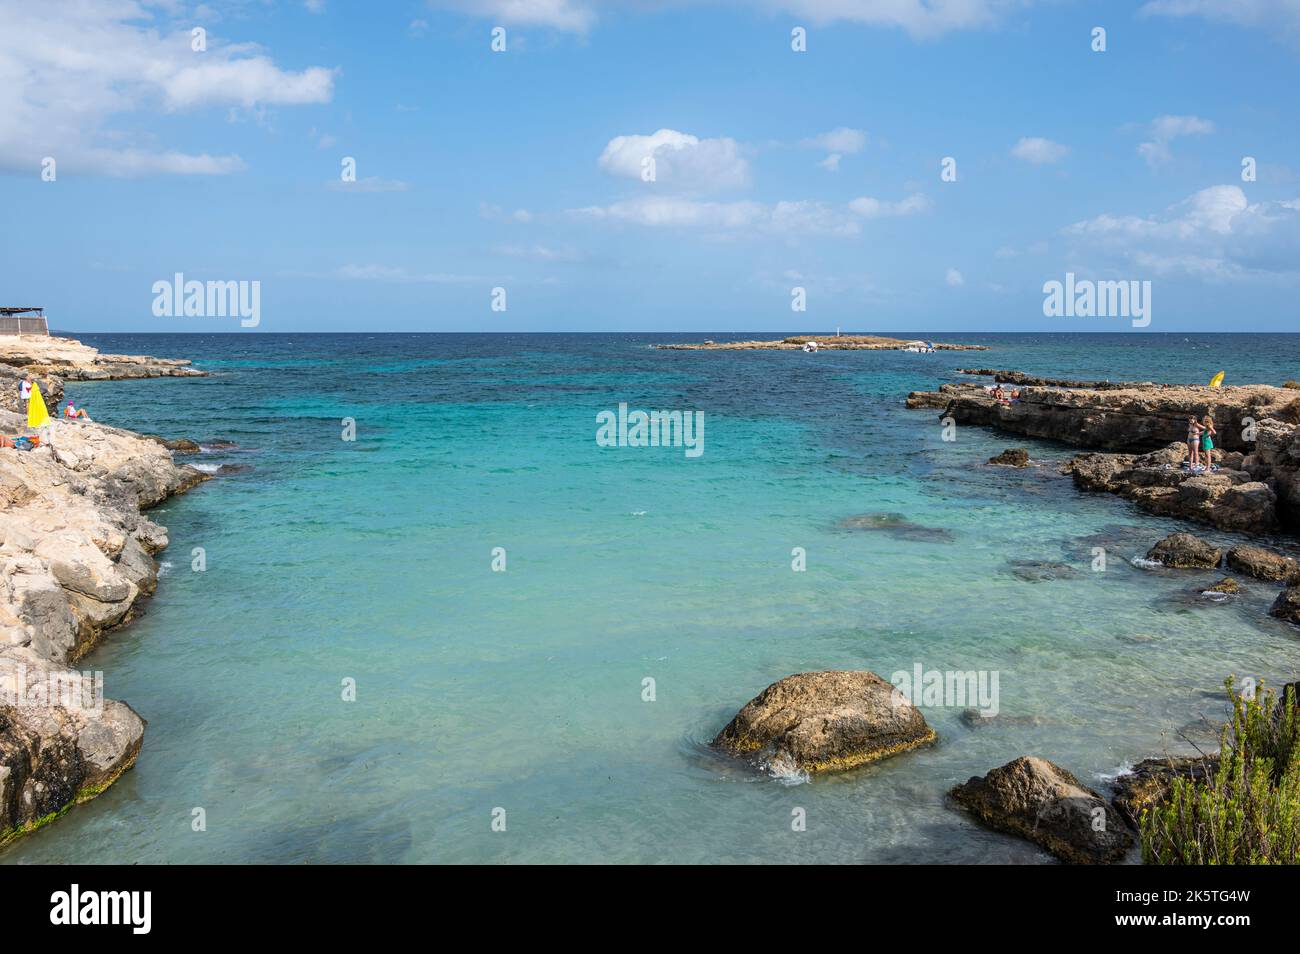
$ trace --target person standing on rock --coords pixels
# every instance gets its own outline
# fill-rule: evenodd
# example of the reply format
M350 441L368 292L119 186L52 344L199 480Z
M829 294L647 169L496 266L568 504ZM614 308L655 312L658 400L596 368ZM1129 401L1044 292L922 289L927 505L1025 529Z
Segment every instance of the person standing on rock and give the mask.
M20 385L20 400L25 407L30 398L33 381L33 376L29 374L25 375Z
M1213 418L1209 415L1205 415L1202 421L1202 449L1204 456L1203 468L1208 472L1213 469L1213 458L1214 444L1211 436L1217 433L1214 427Z
M1187 441L1189 453L1189 470L1196 470L1199 465L1199 451L1201 435L1201 427L1194 416L1189 416L1188 421Z

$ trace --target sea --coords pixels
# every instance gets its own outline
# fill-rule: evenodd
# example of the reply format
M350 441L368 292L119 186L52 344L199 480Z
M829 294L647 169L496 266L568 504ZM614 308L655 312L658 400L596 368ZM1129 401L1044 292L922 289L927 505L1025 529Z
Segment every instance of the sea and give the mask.
M214 478L150 513L170 530L158 590L137 622L110 634L77 668L103 672L106 696L127 701L148 723L139 763L104 794L0 852L0 863L1054 863L1031 843L984 829L948 800L951 787L1023 754L1049 758L1102 792L1118 772L1146 757L1216 749L1227 677L1284 683L1300 670L1300 630L1266 615L1277 587L1247 580L1241 595L1218 603L1201 595L1223 572L1152 569L1140 561L1152 543L1188 525L1143 513L1114 496L1081 493L1058 470L1071 448L963 425L947 435L936 410L906 410L907 393L963 379L958 367L1010 368L1047 376L1202 383L1224 370L1227 385L1300 379L1300 334L902 334L988 345L988 352L672 351L655 343L780 337L776 333L696 332L685 334L77 334L102 351L191 358L210 377L68 383L67 394L101 422L201 443L191 461ZM847 773L809 778L717 754L708 743L746 701L783 676L811 670L867 669L889 678L919 672L996 674L998 719L972 721L972 699L942 698L921 706L937 743ZM623 411L678 411L704 423L694 455L687 446L633 446L599 430ZM1038 465L1020 471L985 464L1006 447L1026 447Z

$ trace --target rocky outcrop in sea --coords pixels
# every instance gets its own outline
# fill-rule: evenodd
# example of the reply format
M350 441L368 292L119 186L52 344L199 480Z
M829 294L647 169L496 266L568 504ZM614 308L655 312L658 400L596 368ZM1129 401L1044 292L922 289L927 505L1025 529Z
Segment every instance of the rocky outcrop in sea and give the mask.
M979 384L946 384L931 392L914 392L907 397L907 407L936 409L956 423L982 426L1099 451L1076 456L1066 467L1080 488L1123 495L1148 512L1193 520L1226 530L1265 533L1279 530L1300 531L1300 397L1294 389L1262 385L1217 388L1126 383L1054 381L1044 385L1024 384L1016 400L1000 400ZM1186 468L1188 418L1208 415L1215 419L1215 471ZM1010 377L1019 372L991 371L994 376ZM1051 381L1025 376L1020 380Z

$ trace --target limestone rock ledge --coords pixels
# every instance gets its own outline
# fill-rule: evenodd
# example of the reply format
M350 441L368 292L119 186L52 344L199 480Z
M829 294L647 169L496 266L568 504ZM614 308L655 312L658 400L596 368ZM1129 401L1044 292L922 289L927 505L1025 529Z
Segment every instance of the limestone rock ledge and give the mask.
M156 358L149 356L105 354L74 339L25 335L21 336L0 336L0 365L19 372L56 376L65 380L83 381L132 379L160 377L193 377L206 376L207 372L194 368L189 360ZM3 407L17 411L16 396L6 389ZM50 397L46 382L41 380L42 390Z
M1023 384L1015 401L1001 402L979 384L944 384L936 391L911 393L906 406L939 410L941 418L1102 451L1077 457L1069 467L1081 489L1105 491L1125 496L1150 512L1194 520L1228 530L1258 533L1300 529L1300 398L1295 390L1262 384L1218 388L1149 384L1051 381L1048 385ZM1215 460L1220 470L1209 474L1183 470L1188 417L1213 414L1217 428ZM977 369L998 379L1042 380L1014 372Z
M140 512L208 478L192 467L177 465L167 447L134 433L94 423L56 421L48 429L50 442L31 452L0 447L0 845L52 819L72 805L98 794L135 763L145 724L127 704L106 699L70 667L108 631L131 620L157 585L156 553L168 544L167 531ZM24 418L0 409L0 433L23 433Z

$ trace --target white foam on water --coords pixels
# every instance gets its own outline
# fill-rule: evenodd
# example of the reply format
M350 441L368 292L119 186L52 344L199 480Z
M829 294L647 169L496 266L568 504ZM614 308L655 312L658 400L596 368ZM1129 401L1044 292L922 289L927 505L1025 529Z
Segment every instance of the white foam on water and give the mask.
M760 764L761 768L773 778L787 785L796 785L811 782L811 775L805 770L800 768L793 762L785 758L778 756Z
M199 463L191 465L191 466L200 471L206 473L217 473L220 469L222 465L218 464L205 464Z
M1163 566L1159 561L1151 560L1141 557L1134 556L1129 562L1136 567L1146 569L1159 568Z

